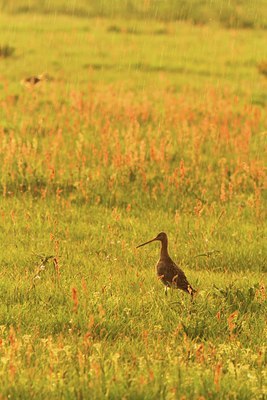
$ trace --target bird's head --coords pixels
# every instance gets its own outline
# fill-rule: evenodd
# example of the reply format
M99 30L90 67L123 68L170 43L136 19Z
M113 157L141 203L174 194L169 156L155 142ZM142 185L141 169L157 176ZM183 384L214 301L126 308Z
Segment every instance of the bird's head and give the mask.
M148 241L137 246L136 248L138 248L145 245L150 243L154 241L160 241L162 242L167 241L167 234L164 232L160 232L156 237L151 240Z

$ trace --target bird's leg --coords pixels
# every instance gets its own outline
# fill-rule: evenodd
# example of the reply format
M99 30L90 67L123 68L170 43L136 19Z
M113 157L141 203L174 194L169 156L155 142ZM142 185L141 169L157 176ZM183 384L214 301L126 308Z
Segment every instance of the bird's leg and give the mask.
M195 301L195 296L196 292L192 292L194 293L191 293L191 303L194 303Z
M168 292L167 294L168 289L167 285L166 287L165 285L165 296L167 296Z

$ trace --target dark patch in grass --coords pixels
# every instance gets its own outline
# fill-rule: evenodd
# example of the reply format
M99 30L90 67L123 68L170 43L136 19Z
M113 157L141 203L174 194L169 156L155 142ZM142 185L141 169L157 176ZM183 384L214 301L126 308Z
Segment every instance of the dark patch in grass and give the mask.
M212 73L212 75L209 71L203 70L193 70L178 66L176 67L172 67L155 65L155 66L140 62L141 63L135 63L127 65L104 64L94 63L84 64L83 68L89 68L97 71L101 70L105 71L110 70L115 70L119 71L126 70L130 70L146 72L151 73L163 73L182 74L186 74L202 76L213 76L220 77L223 75L219 73Z
M13 56L14 52L15 52L15 48L8 45L1 45L0 48L0 58L7 58Z
M158 35L167 35L171 33L167 30L169 29L163 28L159 29L158 29L153 32L153 34Z
M133 34L135 35L143 33L141 32L134 27L131 27L123 28L116 25L112 25L107 28L107 32L114 33L122 34L120 33L129 34Z
M29 6L19 6L15 13L19 14L22 13L27 13L33 11L34 13L35 9L33 9Z
M259 73L265 76L266 78L267 76L267 61L265 60L263 61L261 61L257 66Z
M175 67L157 66L153 66L148 64L142 63L135 63L137 64L133 64L129 67L132 69L139 70L147 72L163 72L178 73L182 73L186 72L186 69L183 67Z
M114 66L112 65L103 64L93 63L89 63L91 64L86 64L85 63L84 68L87 68L99 71L100 70L109 70L114 69Z
M153 35L169 35L170 33L170 31L166 28L160 28L153 31L145 32L138 30L134 27L131 27L125 28L115 25L111 25L107 28L107 32L121 34L129 34L140 35L138 34L148 35L152 34Z
M204 76L214 76L219 78L223 75L219 72L216 73L204 70L194 70L182 67L183 66L175 66L171 67L163 65L151 65L141 62L131 64L127 65L109 64L91 63L85 64L84 63L83 68L88 68L97 71L130 71L128 70L145 72L152 73L163 72L174 74L182 74Z
M256 95L253 96L251 101L253 105L254 104L262 107L265 107L267 103L267 95L264 93Z
M112 25L107 28L107 32L120 33L122 32L121 28L116 25Z

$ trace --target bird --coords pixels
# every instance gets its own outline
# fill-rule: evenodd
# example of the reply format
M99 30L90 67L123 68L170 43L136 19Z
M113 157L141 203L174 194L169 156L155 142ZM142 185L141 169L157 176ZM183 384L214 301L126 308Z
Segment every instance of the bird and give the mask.
M33 87L39 84L44 81L51 80L51 79L48 74L44 73L36 76L31 76L22 80L21 79L21 84L27 87Z
M155 238L139 245L136 248L143 246L155 241L160 241L161 245L160 258L156 266L156 272L158 277L165 286L165 295L167 295L168 288L180 289L190 294L192 299L196 291L190 284L187 279L182 269L176 265L174 261L170 257L168 251L168 238L166 232L160 232Z

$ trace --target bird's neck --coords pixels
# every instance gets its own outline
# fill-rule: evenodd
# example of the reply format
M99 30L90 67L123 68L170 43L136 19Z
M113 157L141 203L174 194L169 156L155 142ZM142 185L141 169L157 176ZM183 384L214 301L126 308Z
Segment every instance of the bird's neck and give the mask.
M169 257L168 250L168 242L167 238L161 241L161 249L160 258L162 259L167 258Z

